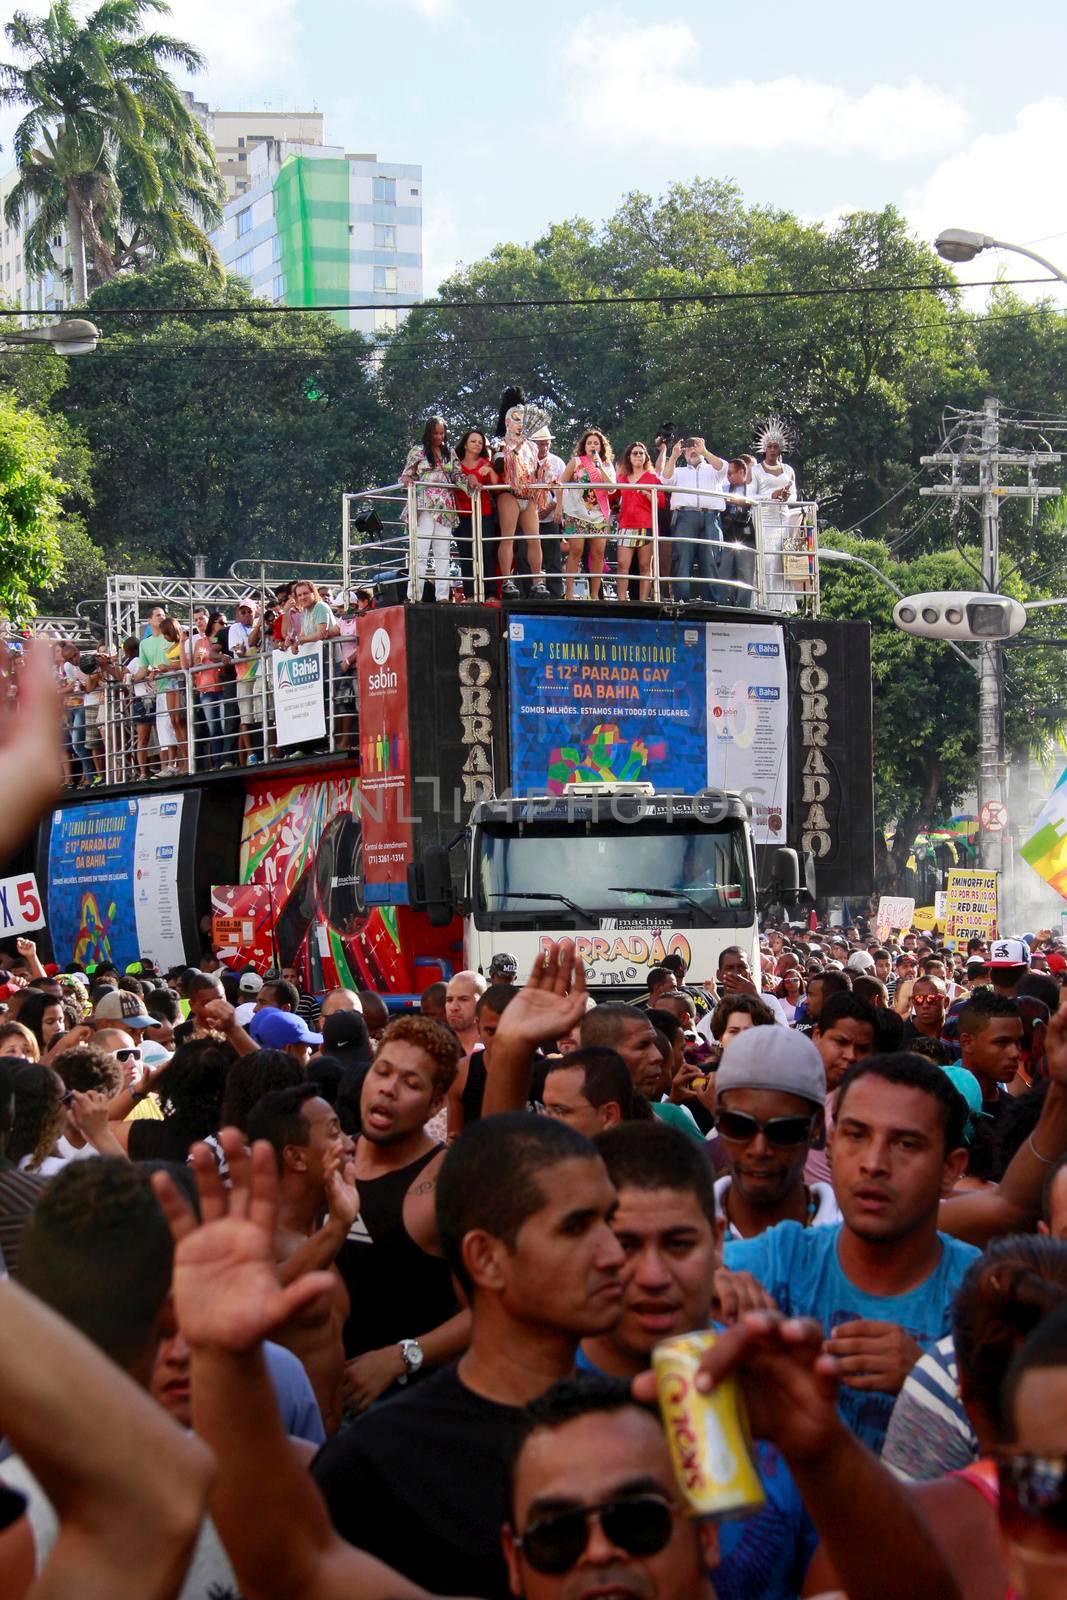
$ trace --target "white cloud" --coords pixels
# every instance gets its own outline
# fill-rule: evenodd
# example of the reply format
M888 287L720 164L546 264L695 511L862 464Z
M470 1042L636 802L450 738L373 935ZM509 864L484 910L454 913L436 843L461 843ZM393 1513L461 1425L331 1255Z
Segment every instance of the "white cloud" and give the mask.
M208 0L171 0L172 15L159 25L196 46L206 58L206 73L192 85L201 98L207 85L213 105L219 103L219 97L248 94L247 106L261 107L261 95L275 89L275 109L308 109L291 105L289 96L281 97L298 55L298 0Z
M724 82L711 81L720 69L717 51L708 49L685 21L637 23L610 13L596 13L581 20L564 45L567 113L581 132L598 143L692 151L809 149L890 159L954 148L966 134L966 111L955 98L916 78L902 85L876 84L858 95L812 78L793 75L757 80L736 77Z
M1056 176L1056 155L1067 146L1067 99L1046 98L1022 108L1012 129L1002 133L979 135L964 149L940 162L905 205L909 219L923 238L933 240L945 227L959 227L1031 247L1067 270L1067 196ZM1041 275L1041 268L1014 253L988 251L956 269L961 281L990 280L1000 275L1011 278ZM1033 299L1050 292L1049 285L1019 286L1018 293ZM1067 286L1052 286L1057 298L1067 298ZM975 292L982 299L987 291Z

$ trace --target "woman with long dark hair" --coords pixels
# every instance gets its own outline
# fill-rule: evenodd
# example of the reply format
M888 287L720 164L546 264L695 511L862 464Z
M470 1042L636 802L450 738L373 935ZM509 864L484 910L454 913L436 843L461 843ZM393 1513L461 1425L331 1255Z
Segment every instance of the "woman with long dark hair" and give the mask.
M592 600L598 599L600 595L607 537L610 532L610 491L614 489L616 478L610 441L599 429L586 429L580 437L561 481L570 487L563 490L563 531L568 543L566 567L566 598L573 601L575 577L587 540L589 544L589 593Z
M455 536L465 598L473 598L473 510L471 496L479 493L484 541L487 526L494 521L493 497L484 489L486 484L499 484L501 480L493 468L485 434L476 429L469 429L461 438L456 449L459 468L467 482L469 492L457 490L455 500L459 516Z
M431 552L434 566L434 600L447 603L451 593L450 570L452 537L459 521L454 492L457 480L461 478L455 452L448 441L447 426L443 418L434 414L426 423L420 444L409 452L399 480L406 487L414 484L416 492L416 529L417 551L416 570L409 581L409 599L413 601L423 598L428 579L428 569Z

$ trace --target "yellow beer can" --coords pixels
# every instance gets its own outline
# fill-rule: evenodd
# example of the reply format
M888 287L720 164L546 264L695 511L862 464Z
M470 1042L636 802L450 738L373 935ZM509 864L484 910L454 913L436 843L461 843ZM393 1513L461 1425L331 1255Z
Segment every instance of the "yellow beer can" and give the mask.
M673 1337L654 1346L651 1362L657 1381L659 1403L676 1476L690 1516L723 1518L740 1515L763 1504L766 1498L754 1461L744 1404L736 1376L725 1379L708 1395L696 1390L695 1378L702 1355L719 1337L712 1329Z

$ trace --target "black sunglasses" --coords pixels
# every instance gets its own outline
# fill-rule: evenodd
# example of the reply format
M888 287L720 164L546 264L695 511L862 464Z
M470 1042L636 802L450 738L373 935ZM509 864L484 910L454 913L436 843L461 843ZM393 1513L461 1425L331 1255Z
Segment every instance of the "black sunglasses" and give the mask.
M650 1556L665 1549L672 1535L675 1505L659 1494L647 1493L597 1505L561 1512L532 1523L515 1543L531 1567L543 1574L558 1575L572 1569L587 1548L590 1520L596 1517L606 1538L615 1546L633 1556Z
M811 1134L816 1114L807 1115L797 1114L777 1117L761 1122L753 1116L744 1112L722 1109L716 1113L716 1127L723 1138L736 1142L749 1142L762 1132L770 1144L783 1147L797 1145L807 1141Z
M1041 1456L1021 1454L1002 1454L997 1461L1000 1496L999 1514L1002 1525L1010 1532L1020 1533L1038 1521L1062 1541L1067 1539L1067 1456Z
M140 1060L142 1052L139 1047L126 1047L115 1050L114 1054L117 1060L121 1062L125 1062L131 1060Z

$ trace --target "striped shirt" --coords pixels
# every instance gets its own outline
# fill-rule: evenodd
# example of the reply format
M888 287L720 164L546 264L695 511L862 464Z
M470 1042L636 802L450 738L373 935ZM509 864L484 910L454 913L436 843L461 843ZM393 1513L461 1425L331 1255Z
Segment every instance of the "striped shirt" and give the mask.
M0 1254L11 1277L17 1277L19 1243L24 1226L46 1186L46 1181L38 1176L20 1171L4 1158L0 1158Z
M979 1457L978 1440L970 1425L959 1396L957 1360L952 1335L945 1336L919 1359L906 1379L893 1408L881 1460L905 1481L930 1481L969 1465Z

